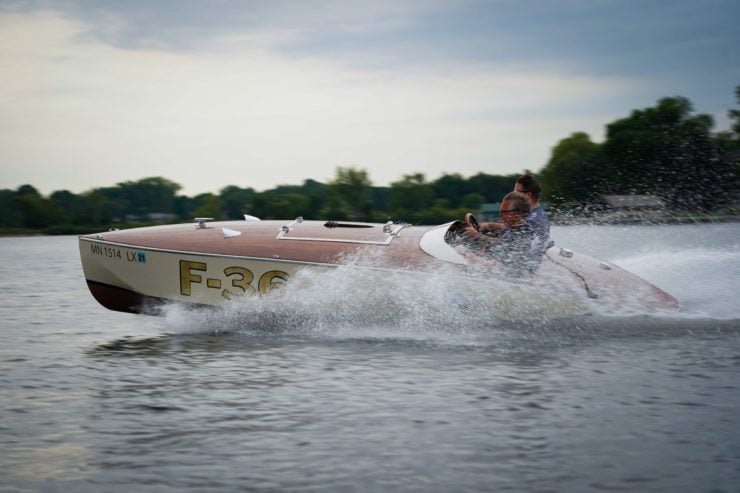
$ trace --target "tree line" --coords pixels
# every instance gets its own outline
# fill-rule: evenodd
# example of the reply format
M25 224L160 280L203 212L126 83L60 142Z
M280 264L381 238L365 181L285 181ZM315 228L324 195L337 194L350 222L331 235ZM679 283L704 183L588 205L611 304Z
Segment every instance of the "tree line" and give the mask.
M732 127L727 131L712 134L713 118L705 114L694 114L691 102L683 97L662 98L654 107L633 111L630 116L615 121L607 125L605 142L595 144L586 133L577 132L559 142L554 148L549 161L540 172L546 199L556 207L581 206L594 203L600 194L651 194L661 197L670 209L678 211L710 211L735 203L740 189L738 180L740 163L740 110L727 111ZM740 85L734 93L740 106Z
M495 202L512 189L517 175L498 176L480 173L467 179L458 174L445 175L434 181L427 181L423 174L406 175L388 187L373 186L366 170L350 167L339 167L334 179L327 184L308 179L301 185L283 185L261 192L233 185L224 188L217 194L205 193L190 197L178 194L181 185L161 177L153 177L120 183L113 187L95 189L78 195L67 191L56 191L44 198L32 185L24 185L15 190L0 190L0 227L6 232L36 230L51 234L72 234L116 227L123 228L162 222L190 221L195 217L211 217L217 219L241 219L245 213L264 219L291 219L301 215L305 219L323 219L383 222L390 220L401 220L416 224L430 224L460 218L466 211L476 211L484 202Z
M356 167L338 167L333 179L326 184L308 178L302 185L285 185L259 192L250 187L226 186L218 194L205 193L190 197L178 194L181 185L162 177L150 177L76 194L66 190L56 191L45 198L31 185L22 185L16 190L0 190L0 228L6 232L30 230L66 234L163 222L189 221L194 217L212 217L218 219L241 219L245 213L265 219L303 217L307 219L325 219L382 222L394 220L418 224L433 224L461 218L466 211L477 211L483 203L497 202L513 188L517 175L496 175L480 173L467 178L453 172L429 181L423 173L406 174L388 187L374 186L367 171ZM688 212L709 211L735 204L740 190L740 110L729 110L731 129L713 134L714 121L710 115L694 113L692 103L684 97L662 98L655 106L634 111L628 116L608 124L605 141L597 144L584 132L576 132L556 144L546 165L537 173L543 185L543 199L558 211L578 211L595 204L603 194L653 194L662 198L671 210ZM735 95L740 106L740 89L738 85Z

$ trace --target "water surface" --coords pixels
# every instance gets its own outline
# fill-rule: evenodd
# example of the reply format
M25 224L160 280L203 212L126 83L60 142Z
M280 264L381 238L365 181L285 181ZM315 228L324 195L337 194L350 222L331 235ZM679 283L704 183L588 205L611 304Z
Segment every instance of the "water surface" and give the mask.
M284 298L242 301L208 313L172 308L164 318L109 312L95 303L83 283L75 237L0 238L0 308L4 338L0 353L0 491L728 491L738 491L740 479L740 319L740 224L723 225L556 227L553 232L557 244L619 264L678 297L683 309L677 314L567 314L556 297L541 306L523 309L503 292L491 296L492 311L477 303L456 303L458 292L439 286L398 284L394 293L373 289L375 279L351 276L314 280Z

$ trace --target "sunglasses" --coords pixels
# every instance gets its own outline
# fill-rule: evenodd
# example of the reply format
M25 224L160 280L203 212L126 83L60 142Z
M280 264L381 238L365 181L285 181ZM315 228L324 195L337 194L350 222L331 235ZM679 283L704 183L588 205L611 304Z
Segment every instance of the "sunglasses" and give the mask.
M502 213L517 212L522 212L518 209L514 208L512 209L503 209L498 212Z

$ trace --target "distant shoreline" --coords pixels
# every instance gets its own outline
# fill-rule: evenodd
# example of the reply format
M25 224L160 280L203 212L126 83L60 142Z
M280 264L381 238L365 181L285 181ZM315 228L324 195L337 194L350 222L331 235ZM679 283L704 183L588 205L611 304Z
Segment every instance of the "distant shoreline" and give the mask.
M600 226L621 225L649 226L683 224L727 223L734 222L740 222L740 215L733 215L661 216L607 217L559 217L553 214L550 218L551 224L558 226L585 225L596 225ZM77 236L81 234L88 234L101 231L107 228L95 228L53 232L45 232L41 230L14 228L0 229L0 237L52 236ZM149 226L154 224L141 224L133 227ZM444 220L438 223L428 225L442 224Z

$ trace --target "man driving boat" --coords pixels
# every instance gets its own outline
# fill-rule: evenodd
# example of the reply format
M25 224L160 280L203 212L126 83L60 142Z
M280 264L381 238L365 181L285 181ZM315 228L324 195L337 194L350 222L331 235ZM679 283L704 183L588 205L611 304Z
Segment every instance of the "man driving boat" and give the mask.
M516 180L514 191L524 194L528 199L530 203L530 211L526 219L535 232L532 248L544 255L550 243L550 224L546 213L539 202L542 189L540 182L532 175L528 171ZM480 225L480 231L495 233L505 225L499 222L482 222Z
M473 225L468 225L465 230L467 235L478 247L483 255L489 256L494 259L500 264L502 272L509 277L522 277L534 272L540 263L541 252L531 247L536 234L533 227L527 220L531 209L529 197L519 192L511 192L502 199L500 214L502 222L499 236L491 237L482 233Z

